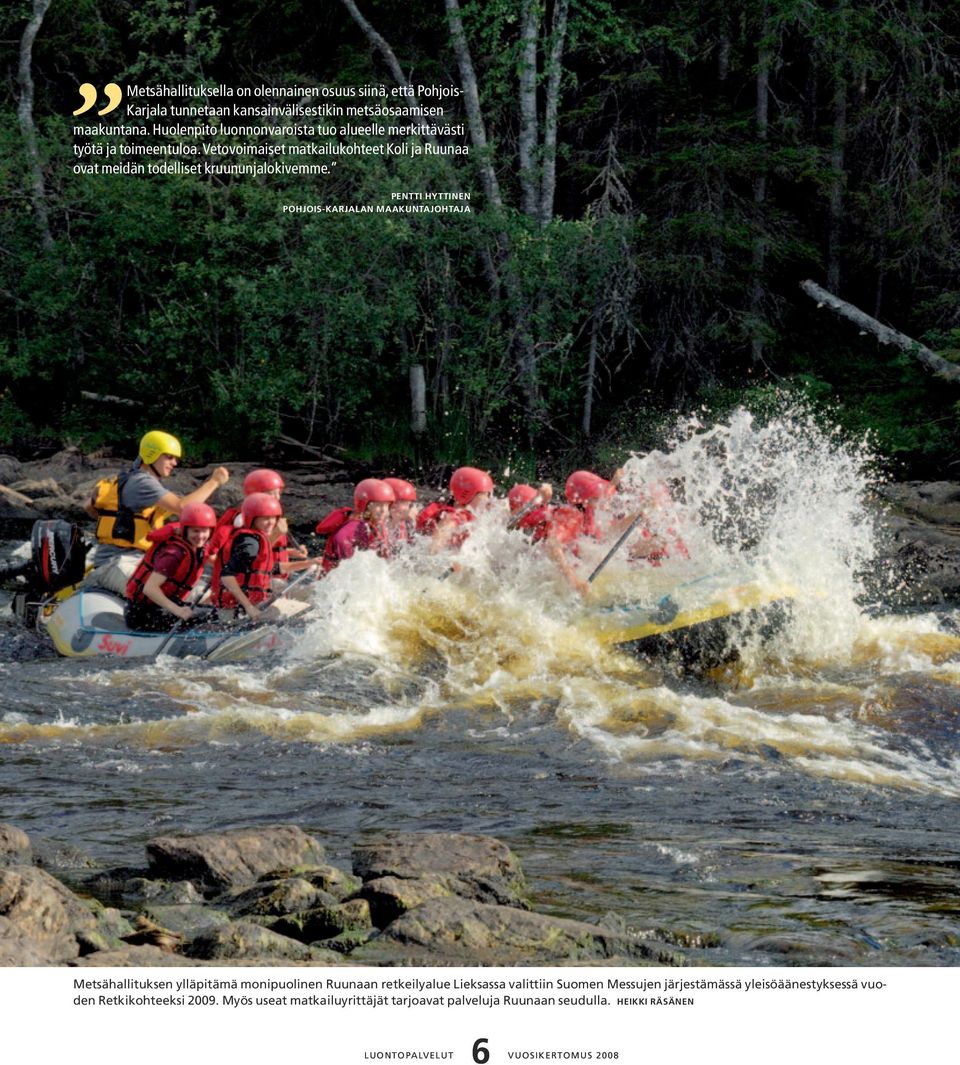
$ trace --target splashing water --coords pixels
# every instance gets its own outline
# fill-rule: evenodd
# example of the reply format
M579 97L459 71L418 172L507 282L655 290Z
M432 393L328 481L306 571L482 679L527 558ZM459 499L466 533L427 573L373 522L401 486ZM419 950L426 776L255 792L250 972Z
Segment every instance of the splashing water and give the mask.
M98 725L143 745L180 744L252 733L303 741L350 743L373 736L408 732L453 709L500 713L508 723L524 719L532 708L552 707L554 722L611 759L635 766L671 757L695 762L737 755L760 762L775 756L803 773L955 794L951 762L937 763L923 742L891 745L890 716L877 712L876 680L937 669L937 683L953 691L960 685L959 641L938 631L935 619L866 618L857 602L864 592L857 575L874 554L874 527L865 503L870 452L844 442L804 412L789 412L762 425L742 409L706 431L694 418L680 424L666 449L630 458L623 468L620 509L642 507L650 534L687 545L655 567L630 561L626 547L612 560L590 594L597 604L670 599L693 611L719 579L790 590L790 615L774 632L748 618L734 628L740 661L728 664L705 693L702 682L681 684L657 662L638 661L608 642L598 610L575 597L546 553L507 528L502 500L478 518L458 555L435 555L423 540L389 563L370 553L360 553L316 585L311 619L291 652L267 671L165 662L133 672L105 671L86 677L136 701L130 687L158 687L187 719ZM578 565L587 574L606 553L610 540L585 546ZM10 721L7 738L22 738L25 724Z
M693 418L679 425L669 445L625 462L620 510L642 509L648 534L683 545L654 566L630 558L625 544L581 601L543 550L507 527L502 501L478 518L458 554L434 554L423 540L390 562L362 552L314 586L310 618L284 656L232 665L162 657L154 663L42 662L0 669L10 703L0 706L0 788L7 818L55 838L67 824L73 840L126 861L139 860L131 841L151 834L290 820L348 845L362 831L384 827L500 833L518 845L535 883L567 914L615 911L638 925L727 930L723 961L763 958L763 947L742 946L744 932L792 934L799 921L811 921L811 961L835 964L837 935L819 938L825 896L852 957L859 957L860 902L868 889L874 928L899 961L924 963L915 942L939 942L954 890L934 858L953 846L960 775L960 639L941 630L936 615L893 616L865 609L861 573L874 555L875 530L868 504L870 455L795 410L763 424L738 410L726 422L704 429ZM740 657L692 675L659 658L639 658L609 639L624 604L670 601L693 615L725 581L789 592L790 609L777 628L747 613L733 630ZM607 553L613 537L585 546L575 564L587 575ZM904 904L906 891L930 902Z

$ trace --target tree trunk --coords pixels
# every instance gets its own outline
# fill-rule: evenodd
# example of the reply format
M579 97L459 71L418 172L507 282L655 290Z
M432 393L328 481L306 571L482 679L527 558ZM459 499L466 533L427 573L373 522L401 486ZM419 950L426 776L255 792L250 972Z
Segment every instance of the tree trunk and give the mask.
M847 81L849 43L848 32L848 0L836 0L839 26L838 53L833 64L833 122L830 159L831 174L829 194L829 212L827 250L827 284L830 291L839 292L841 284L840 248L843 228L844 194L846 185L845 154L847 131L848 88Z
M521 43L519 81L520 124L518 140L519 174L523 211L528 217L536 219L539 213L538 188L536 169L536 150L538 141L537 88L537 47L539 28L539 0L523 0L521 20Z
M458 0L444 0L448 14L451 43L459 68L470 135L476 162L479 167L486 196L494 208L502 209L503 203L488 143L480 105L478 85L475 71L467 44ZM342 0L346 3L351 0Z
M411 397L411 429L415 437L420 437L426 431L426 387L424 369L422 363L410 366L409 374Z
M589 439L592 431L592 414L595 386L599 328L599 307L595 307L591 328L587 367L584 386L584 402L583 407L582 430L585 438Z
M884 325L854 305L840 299L830 292L810 280L801 281L801 287L806 294L817 301L819 306L826 305L836 313L852 322L864 333L872 333L882 344L891 344L912 355L928 370L941 379L960 384L960 364L952 363L912 338Z
M840 255L844 201L844 191L846 183L845 158L847 111L847 88L842 74L838 73L838 81L834 98L832 142L830 159L831 175L829 198L829 215L827 269L827 285L833 291L839 291L841 278Z
M397 84L405 89L409 94L407 98L413 107L419 107L419 100L412 90L412 86L403 71L392 49L386 41L363 16L354 0L340 0L343 5L375 49L381 54ZM427 119L417 115L413 118L418 123L420 135L431 144L437 145L436 138L425 129L430 124Z
M20 88L20 98L18 106L18 117L24 142L31 187L31 196L34 212L40 229L43 248L50 250L54 244L49 224L44 181L33 114L34 88L32 73L32 49L51 0L33 0L33 14L24 31L20 44L18 77Z
M763 231L767 190L766 159L761 157L760 169L754 180L753 195L757 233L754 239L752 258L752 275L750 289L750 314L754 321L751 353L754 364L763 361L764 342L760 326L763 314L764 274L766 253L766 238ZM755 116L757 141L765 148L768 138L769 116L769 84L773 53L769 8L765 5L763 15L757 67Z
M553 16L548 63L544 113L544 136L541 189L539 213L541 227L547 225L553 217L556 180L556 161L559 101L562 73L562 61L565 45L569 0L556 0Z

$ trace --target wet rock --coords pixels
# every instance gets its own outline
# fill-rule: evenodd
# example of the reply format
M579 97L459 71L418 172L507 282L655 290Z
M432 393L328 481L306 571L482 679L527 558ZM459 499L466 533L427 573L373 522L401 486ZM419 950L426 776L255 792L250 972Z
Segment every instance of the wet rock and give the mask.
M176 952L184 938L181 934L158 923L145 914L141 914L135 919L133 932L121 937L126 944L134 946L141 946L145 945L154 946L165 952Z
M122 883L122 898L128 901L170 906L185 905L202 903L203 897L191 881L159 881L141 877L136 877Z
M314 956L313 951L302 943L256 924L248 922L232 922L227 925L201 933L184 944L180 950L185 956L196 959L226 961L249 958L271 959L277 961L300 961L311 960Z
M952 482L907 482L883 486L878 492L886 504L879 517L881 533L880 551L870 575L878 586L883 600L894 607L923 606L960 598L960 484Z
M192 967L196 965L196 961L175 953L171 953L153 945L126 945L116 949L98 951L81 957L69 964L78 967L105 967L109 968L140 967Z
M371 945L378 953L389 943L427 951L436 957L467 964L541 964L558 961L583 963L616 958L627 964L677 965L683 963L682 955L663 944L643 940L636 936L574 920L552 917L510 907L490 905L458 898L432 899L408 912L385 928ZM367 961L364 947L357 959Z
M919 482L914 481L893 483L879 487L879 495L897 508L907 513L915 515L934 524L960 526L960 484L946 481L934 482Z
M367 882L358 894L369 903L373 924L382 929L408 911L433 898L448 897L455 894L449 887L450 878L442 874L430 874L426 876L407 879L395 877L382 877Z
M108 458L96 458L92 456L85 456L76 446L71 446L45 458L29 461L22 464L22 476L31 478L52 477L60 481L74 474L80 473L100 464L110 464L116 460Z
M50 497L63 496L65 500L69 498L58 483L53 478L47 477L39 479L23 479L10 483L8 487L28 497L32 500L38 497Z
M416 879L435 875L452 877L446 886L456 894L518 907L524 905L525 885L519 859L502 842L491 837L449 833L398 833L382 838L363 842L355 846L353 852L354 871L366 882L391 877L399 879Z
M350 954L367 943L377 933L373 927L362 929L357 929L341 933L334 937L313 942L309 944L313 949L330 951L342 955Z
M6 631L0 632L0 661L14 661L19 662L59 658L51 641L48 637L33 630L25 631Z
M0 520L9 521L33 521L41 517L40 513L33 506L33 501L28 497L5 486L0 485Z
M40 496L34 497L32 507L45 519L60 519L82 525L91 521L82 504L65 495L55 495L53 496Z
M277 870L261 879L285 879L294 877L304 879L312 885L341 900L357 892L361 885L361 881L345 871L329 864L320 864L289 869Z
M34 863L56 874L81 870L96 868L97 864L87 853L68 843L37 840L34 844Z
M272 924L272 929L282 935L289 936L306 943L334 938L345 933L360 932L369 933L372 929L370 909L365 900L357 899L331 906L317 906L301 913L291 914L281 918Z
M315 886L304 878L294 877L286 879L260 881L251 888L218 897L216 904L223 907L234 916L281 916L307 910L318 905L336 906L338 900L334 896Z
M185 939L189 939L209 929L229 924L231 918L225 913L208 905L198 904L185 905L148 905L141 915L159 927Z
M407 879L390 876L368 881L357 894L369 903L373 921L378 928L382 928L410 910L431 899L458 896L475 900L495 903L502 900L482 896L475 885L447 874L434 873Z
M0 485L7 486L22 477L22 464L15 457L4 454L0 456Z
M92 910L96 923L95 929L78 931L76 934L81 956L96 951L119 949L124 947L124 937L131 935L135 930L128 920L116 909L103 907L95 903Z
M0 967L25 966L47 966L57 964L59 959L55 959L36 940L25 934L8 917L0 916Z
M252 884L261 876L278 868L322 862L324 855L323 846L296 826L265 826L258 828L233 830L215 834L159 837L149 841L146 847L151 874L160 878L189 879L210 890Z
M126 867L116 867L100 871L94 875L81 881L82 888L100 899L119 902L136 902L143 898L152 897L148 892L150 885L156 885L158 889L169 886L166 882L149 880L144 877L145 870L140 868ZM171 901L196 901L192 900L169 900ZM193 888L195 896L200 897Z
M63 885L43 870L25 866L0 869L0 916L9 920L19 934L35 943L38 950L55 961L61 962L77 956L80 951L75 933L93 930L96 925L96 920L86 905Z
M14 826L4 823L0 823L0 867L15 865L30 865L32 861L32 848L30 840L26 833Z

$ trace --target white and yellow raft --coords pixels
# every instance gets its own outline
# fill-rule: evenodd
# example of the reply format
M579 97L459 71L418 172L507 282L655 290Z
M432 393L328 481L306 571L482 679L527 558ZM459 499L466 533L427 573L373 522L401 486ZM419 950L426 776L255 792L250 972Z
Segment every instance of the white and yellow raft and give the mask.
M589 611L585 620L592 634L605 644L634 645L636 649L655 654L678 650L686 657L716 657L725 651L734 652L737 639L751 632L766 635L782 622L790 603L797 595L796 588L785 582L770 579L746 567L705 574L678 582L651 575L646 581L623 584L607 580L600 592L605 600Z

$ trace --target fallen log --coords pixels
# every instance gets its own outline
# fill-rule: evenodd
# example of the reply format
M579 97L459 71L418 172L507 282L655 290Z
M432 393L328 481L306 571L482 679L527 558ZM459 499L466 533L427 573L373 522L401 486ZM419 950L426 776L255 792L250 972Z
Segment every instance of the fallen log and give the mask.
M855 324L861 331L873 334L882 344L891 344L912 355L928 370L940 378L955 383L960 383L960 364L955 364L914 339L881 323L855 306L841 299L810 280L804 280L800 286L806 294L818 302L818 306L827 306L836 313Z

